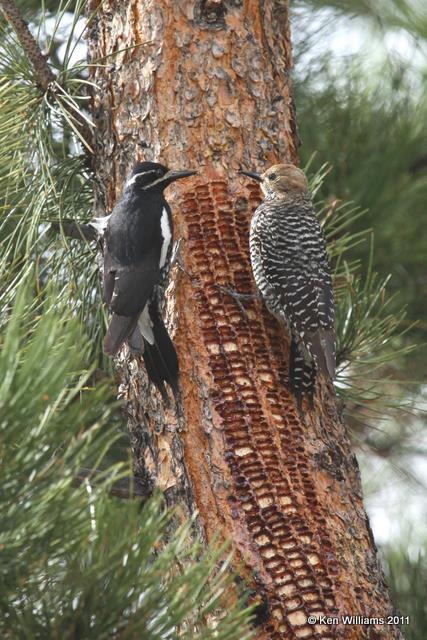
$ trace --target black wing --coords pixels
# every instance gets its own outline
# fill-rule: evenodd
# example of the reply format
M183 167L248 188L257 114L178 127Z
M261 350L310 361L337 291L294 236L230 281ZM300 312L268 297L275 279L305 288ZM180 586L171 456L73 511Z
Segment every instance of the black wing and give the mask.
M105 234L104 265L104 293L106 302L111 311L121 316L133 316L143 311L155 285L160 281L160 256L162 244L162 239L159 222L160 218L159 211L147 207L142 200L128 198L118 203L112 214ZM160 210L163 203L159 202Z
M156 253L152 252L138 264L122 266L111 260L110 256L105 256L104 263L104 292L106 301L111 311L121 316L133 316L142 312L152 292L154 287L159 281L160 277L159 262Z

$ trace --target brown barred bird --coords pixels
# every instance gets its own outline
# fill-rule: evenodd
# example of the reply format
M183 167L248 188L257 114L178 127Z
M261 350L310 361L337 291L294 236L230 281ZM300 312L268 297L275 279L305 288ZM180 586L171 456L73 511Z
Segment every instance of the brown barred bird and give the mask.
M306 176L300 169L291 164L280 164L271 167L261 175L251 172L241 172L260 182L265 198L255 211L251 222L250 235L250 253L252 268L256 284L270 312L286 325L291 337L289 372L289 383L300 408L304 395L312 402L317 372L327 380L333 381L335 373L335 354L334 301L330 268L325 246L325 240L319 223L315 216Z

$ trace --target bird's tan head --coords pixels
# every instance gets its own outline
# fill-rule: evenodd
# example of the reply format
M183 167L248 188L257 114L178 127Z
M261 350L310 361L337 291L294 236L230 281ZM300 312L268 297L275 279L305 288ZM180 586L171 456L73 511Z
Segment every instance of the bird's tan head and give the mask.
M265 193L272 191L277 194L298 193L306 193L308 190L308 182L304 172L293 164L278 164L271 167L261 175L261 185Z
M262 189L267 196L272 194L276 195L301 194L308 192L308 182L304 172L293 164L278 164L272 166L262 174L243 171L241 173L259 181Z

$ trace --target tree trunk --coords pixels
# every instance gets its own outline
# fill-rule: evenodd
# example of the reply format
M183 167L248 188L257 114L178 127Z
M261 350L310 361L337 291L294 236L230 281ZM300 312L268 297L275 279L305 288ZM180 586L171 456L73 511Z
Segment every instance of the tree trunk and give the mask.
M126 406L137 475L149 486L159 485L171 503L182 505L183 517L197 508L199 532L208 540L219 532L232 538L245 581L263 597L267 613L257 638L401 638L398 627L372 624L347 626L340 621L341 614L385 617L393 612L363 504L358 466L333 398L325 387L318 392L313 409L300 416L287 386L288 336L259 301L245 302L246 313L218 285L246 293L255 293L248 252L248 232L251 213L260 200L259 188L237 174L240 167L261 169L278 161L297 161L297 138L290 77L291 51L287 0L176 0L132 0L125 2L105 0L92 17L88 36L93 79L97 84L92 104L96 128L97 215L111 210L129 169L137 159L159 160L176 169L197 168L200 174L169 189L182 268L175 265L167 295L167 316L180 359L181 395L179 418L172 409L164 410L158 393L148 386L142 362L129 357L125 348L116 365ZM308 624L308 616L338 616L338 622Z

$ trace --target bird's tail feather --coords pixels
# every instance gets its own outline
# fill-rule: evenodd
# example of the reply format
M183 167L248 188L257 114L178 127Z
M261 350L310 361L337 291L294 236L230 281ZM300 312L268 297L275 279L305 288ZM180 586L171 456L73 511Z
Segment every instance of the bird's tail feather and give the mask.
M123 344L126 341L131 351L143 357L149 379L159 390L165 402L169 402L168 395L165 388L165 382L171 387L175 398L177 397L179 368L177 354L174 346L158 310L156 301L152 300L148 307L148 318L152 330L153 344L148 341L142 334L138 325L138 317L128 317L112 314L110 322L104 341L104 352L111 356L115 355Z
M143 335L139 323L127 341L131 351L143 357L147 373L150 380L157 388L166 404L170 402L166 391L165 382L171 387L175 398L177 397L179 368L176 350L165 326L162 318L158 310L156 301L152 300L149 304L144 319L145 323L149 322L150 328L150 341Z
M148 376L159 390L165 400L167 399L167 394L163 383L166 383L170 386L176 398L178 387L179 366L177 354L173 343L164 324L162 317L158 311L156 302L152 301L149 307L149 311L154 337L154 344L150 344L147 340L144 339L144 349L143 356Z
M307 397L312 407L315 388L316 376L316 368L314 362L308 362L301 353L299 349L296 341L292 338L290 349L289 368L289 385L296 399L298 408L301 411L303 398Z
M319 372L325 377L333 380L335 376L335 336L333 331L329 330L319 330L306 336L309 338L311 355L315 358Z
M138 316L121 316L113 313L111 317L107 332L104 339L104 350L106 354L112 356L116 355L122 345L133 333L137 324Z

